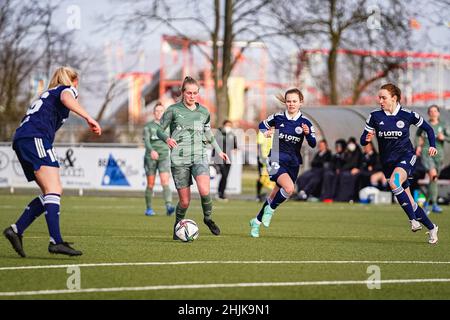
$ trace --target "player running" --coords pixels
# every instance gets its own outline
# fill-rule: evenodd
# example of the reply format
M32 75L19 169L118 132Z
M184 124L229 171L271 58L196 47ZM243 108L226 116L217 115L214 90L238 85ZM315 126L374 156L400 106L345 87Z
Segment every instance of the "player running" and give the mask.
M450 142L450 132L445 122L440 117L440 108L436 105L431 105L428 109L429 123L436 135L436 149L439 151L435 157L430 157L427 152L429 147L428 140L426 137L426 132L419 128L416 133L416 155L421 157L422 163L427 171L430 180L427 189L427 201L425 204L424 208L427 214L430 212L428 205L432 204L431 211L435 213L442 213L442 209L438 204L438 184L437 182L439 173L443 163L444 149L444 142Z
M210 127L210 115L208 110L197 102L196 103L199 92L199 86L196 80L190 77L186 77L183 82L181 90L182 94L182 99L179 103L169 106L162 118L160 127L157 131L158 137L167 143L172 150L171 155L171 170L174 181L179 197L179 201L176 207L176 219L173 234L173 240L179 240L174 231L176 224L185 217L191 198L191 194L192 176L195 179L200 196L204 217L204 222L215 236L220 234L220 229L211 218L212 210L212 200L210 194L210 178L208 158L206 150L206 144L210 143L213 147L218 155L225 161L229 162L229 158L221 149L215 140ZM165 131L168 127L170 131L170 137Z
M372 111L366 121L365 129L360 140L361 145L365 145L372 140L376 134L379 146L379 151L384 175L389 181L390 188L410 220L411 230L415 232L422 229L420 222L429 229L429 244L435 244L438 240L438 226L432 223L425 213L422 208L415 203L410 191L408 179L412 174L416 160L415 150L409 138L410 131L410 126L414 125L426 131L429 143L428 155L434 157L437 153L435 135L432 128L418 113L405 109L400 105L401 95L400 89L396 86L392 84L385 84L380 89L378 96L381 109Z
M176 210L172 204L172 192L169 185L170 161L168 146L162 141L158 137L156 133L160 126L160 122L164 111L164 106L158 102L155 106L153 112L154 120L147 123L144 128L144 142L145 146L144 167L147 178L147 187L145 192L146 208L145 215L150 216L155 215L152 205L153 188L155 183L155 177L157 172L159 172L160 180L162 186L167 215L171 215Z
M50 243L47 250L51 253L77 256L83 253L74 249L61 237L59 220L60 212L60 199L62 192L62 187L59 174L59 163L53 147L53 143L56 131L61 127L68 117L71 111L84 118L91 129L96 134L101 135L101 127L81 106L77 101L78 73L70 67L60 67L54 73L47 90L28 109L20 125L16 130L13 141L13 147L28 181L36 181L43 193L30 202L18 220L3 232L4 236L9 240L13 248L21 257L25 257L22 240L24 231L44 212L50 236Z
M298 176L299 167L302 163L302 159L300 151L303 142L305 138L312 149L316 146L315 130L310 120L303 116L300 110L304 100L303 95L299 89L294 88L287 91L280 99L286 106L286 111L274 114L270 116L259 124L259 129L266 137L270 137L275 133L272 148L268 157L267 167L271 181L276 182L276 185L269 196L264 203L256 218L250 219L250 235L255 238L259 237L260 226L261 222L265 227L269 227L273 215L276 208L291 196L295 189L294 184Z

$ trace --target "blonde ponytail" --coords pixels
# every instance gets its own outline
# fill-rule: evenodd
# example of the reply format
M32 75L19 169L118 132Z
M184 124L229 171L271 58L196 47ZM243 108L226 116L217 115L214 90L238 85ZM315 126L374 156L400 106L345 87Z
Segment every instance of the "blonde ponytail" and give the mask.
M76 79L78 79L78 74L76 70L70 67L66 66L62 66L57 69L56 70L53 75L49 84L48 88L50 89L56 87L60 85L73 86Z

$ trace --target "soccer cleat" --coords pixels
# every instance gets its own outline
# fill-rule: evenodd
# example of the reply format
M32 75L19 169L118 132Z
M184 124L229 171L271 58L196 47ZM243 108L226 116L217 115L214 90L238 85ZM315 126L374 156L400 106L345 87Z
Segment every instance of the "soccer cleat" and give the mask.
M179 221L175 221L175 223L173 229L173 240L180 240L180 239L176 234L176 227Z
M145 212L145 215L148 216L154 216L156 214L152 208L147 208Z
M428 244L436 244L438 242L438 238L437 233L438 235L438 229L439 229L437 225L436 226L435 224L433 229L428 231L427 233L429 236Z
M12 246L15 251L22 257L26 257L25 253L23 249L22 238L22 236L15 233L12 227L8 227L3 231L3 235L8 239Z
M220 230L218 226L217 226L213 220L211 220L203 219L204 223L208 226L212 234L213 233L215 235L220 235Z
M422 229L422 228L421 224L417 221L413 219L414 220L410 220L411 226L411 230L412 232L416 232Z
M433 204L432 208L432 212L435 213L442 213L443 211L443 209L436 204Z
M81 256L82 252L75 249L70 246L70 243L66 242L64 242L57 244L49 243L48 249L49 253L54 254L61 254L71 256Z
M262 217L262 223L266 228L269 227L273 214L275 210L270 207L270 205L267 205L264 210L264 213Z
M166 207L166 212L167 216L171 216L175 211L175 207L171 204L167 204Z
M257 219L255 218L254 218L250 220L250 224L249 222L251 228L250 233L251 237L256 238L260 237L259 236L260 224L257 223Z

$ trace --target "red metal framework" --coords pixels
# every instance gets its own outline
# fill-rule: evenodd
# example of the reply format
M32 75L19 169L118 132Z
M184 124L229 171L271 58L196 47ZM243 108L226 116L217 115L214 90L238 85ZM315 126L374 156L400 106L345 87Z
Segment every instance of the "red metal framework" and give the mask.
M152 78L152 73L136 72L128 72L126 73L121 73L117 75L117 79L128 79L129 81L128 111L128 124L133 125L142 122L141 116L142 114L143 104L142 93L144 86L150 82Z
M161 41L159 80L159 99L164 100L176 99L185 76L190 75L197 79L201 87L200 96L200 102L210 110L213 122L216 112L214 82L211 63L212 51L212 46L211 41L206 41L167 35L163 35ZM232 73L232 77L241 77L245 78L245 90L247 93L251 91L256 91L260 97L259 108L259 118L265 117L267 108L266 93L266 77L268 61L268 55L266 47L260 44L256 45L251 43L234 42L232 51L235 59L238 59ZM241 55L242 46L246 47ZM250 119L239 119L243 122ZM220 63L216 68L221 69ZM220 80L218 85L221 86Z

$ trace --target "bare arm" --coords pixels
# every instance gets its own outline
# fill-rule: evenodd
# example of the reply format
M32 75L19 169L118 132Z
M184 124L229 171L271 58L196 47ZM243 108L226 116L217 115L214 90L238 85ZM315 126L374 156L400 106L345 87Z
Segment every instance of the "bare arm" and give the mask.
M102 130L100 126L97 121L92 118L87 112L78 102L71 93L67 91L63 91L60 97L61 101L67 108L75 113L79 116L85 119L92 131L98 135L101 135Z

